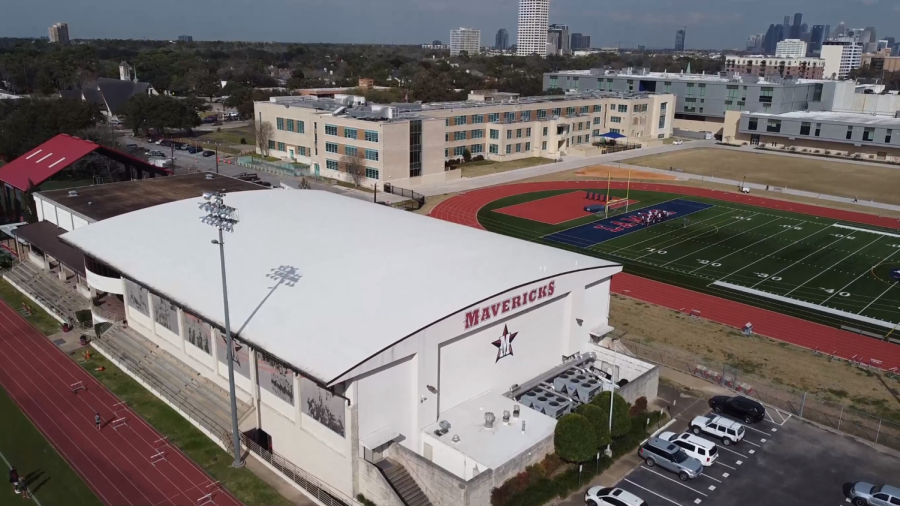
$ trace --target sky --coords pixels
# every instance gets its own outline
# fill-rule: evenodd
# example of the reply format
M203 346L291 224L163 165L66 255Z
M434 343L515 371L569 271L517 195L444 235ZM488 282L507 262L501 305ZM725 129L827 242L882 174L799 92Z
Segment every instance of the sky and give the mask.
M71 38L173 39L182 34L192 35L197 40L235 40L258 41L409 44L428 43L436 39L448 43L450 30L463 26L482 30L482 45L492 45L498 28L508 29L511 43L515 40L518 0L83 0L4 0L0 18L0 37L29 37L47 35L47 27L56 22L67 21ZM900 38L900 29L891 34L892 27L900 26L900 0L551 0L550 23L569 24L570 31L591 35L593 47L607 46L672 48L676 29L687 26L686 48L708 49L742 48L749 34L764 33L771 23L781 23L785 15L802 12L805 23L837 25L841 20L849 27L876 26L878 37L893 36Z

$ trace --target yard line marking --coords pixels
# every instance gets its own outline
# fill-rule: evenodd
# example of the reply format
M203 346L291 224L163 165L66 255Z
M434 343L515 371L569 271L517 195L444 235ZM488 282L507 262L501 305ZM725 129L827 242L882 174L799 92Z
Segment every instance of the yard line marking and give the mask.
M625 478L623 480L639 488L657 496L677 506L681 506L681 504L676 502L675 501L657 493L649 489L635 483Z
M826 299L822 303L823 305L829 300L839 293L843 291L862 277L871 272L875 268L882 264L888 260L897 253L900 252L900 249L895 249L891 254L884 258L875 265L867 269L855 279L843 287L839 290L832 294ZM873 303L877 300L877 298L864 308L860 313L864 311ZM890 290L891 286L887 289ZM886 289L885 293L888 291Z
M896 238L900 238L900 235L874 230L862 228L854 227L837 223L833 225L835 227L857 231L865 232L887 236Z
M889 287L871 302L866 306L858 313L856 314L860 314L863 312L867 309L894 287L898 283L894 282L893 284L889 285Z
M746 459L750 457L747 456L742 454L724 447L720 445L719 448L720 450L724 450L737 455ZM738 465L740 465L741 461L738 461Z
M12 470L12 467L10 463L6 457L0 451L0 457L6 465L8 469ZM36 497L34 493L31 493L30 496L38 506L42 506L40 502Z
M651 241L676 232L684 228L676 228L676 229L641 241L612 250L609 254L612 254L624 249L628 249L646 242ZM706 219L693 223L695 225L724 216L733 212L734 211L728 211L728 212L715 215ZM706 210L719 208L715 205L714 207L708 208ZM645 226L645 230L649 228Z
M810 257L840 241L843 240L843 236L830 243L807 255L799 260L796 261L768 277L764 278L760 281L749 288L754 288L768 279L782 273L787 270Z
M712 261L711 263L722 262L720 261L730 256L745 250L746 249L757 244L768 240L782 233L787 232L792 230L792 228L786 228L781 231L773 235L764 238L726 255ZM689 272L691 274L711 264L705 264ZM797 225L808 223L805 221L800 221Z
M708 232L708 230L701 230L697 234L689 236L677 242L669 244L655 244L653 245L655 249L659 249L670 248L679 244L699 238ZM708 225L703 228L707 228L711 226L717 229L721 226L723 228L734 224L741 221L730 217L722 221L734 220L732 222L720 225L718 223L713 225ZM649 252L635 259L639 259L651 254L654 252Z
M729 466L718 461L717 461L714 463L728 468L734 470L736 470L736 468ZM728 473L726 473L725 472L726 478Z
M715 246L721 243L729 240L756 229L762 227L779 220L783 218L775 218L775 219L752 228L735 235L722 240L713 244L708 245L698 250L694 251L668 262L661 265L661 266L665 266L671 263L691 255L696 254L710 247Z
M784 296L788 296L793 292L807 284L809 282L817 278L823 274L831 270L836 266L843 262L849 258L855 255L872 244L882 239L879 235L876 239L843 258L830 266L811 278L805 281L801 284L787 292Z
M692 488L687 486L680 482L652 470L644 465L641 465L640 468L647 471L657 475L665 479L673 482L695 492L695 493L705 496L703 497L708 497L707 495Z
M801 239L799 239L757 260L740 268L725 276L716 280L717 281L721 281L759 262L768 258L776 253L793 246L800 242L804 241L809 238L818 233L828 229L831 226L826 226Z
M701 476L703 476L717 482L721 484L723 482L710 476L706 474L701 474Z

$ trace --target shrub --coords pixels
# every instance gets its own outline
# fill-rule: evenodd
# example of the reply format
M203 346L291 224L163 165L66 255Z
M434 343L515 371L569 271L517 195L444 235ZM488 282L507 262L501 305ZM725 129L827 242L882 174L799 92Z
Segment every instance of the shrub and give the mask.
M583 415L571 413L560 418L555 429L554 442L556 453L563 459L570 462L584 462L593 458L598 447L596 434L592 425Z
M597 439L598 448L603 447L609 444L611 439L609 431L609 423L608 412L593 404L583 404L577 408L575 412L585 417L591 424L594 429Z
M482 161L485 159L484 156L479 154L479 155L474 156L472 159L472 161Z
M643 413L647 411L648 402L646 397L642 396L635 400L635 402L634 406L638 408L639 408L639 413Z
M358 494L356 498L359 502L365 506L378 506L374 502L368 499L362 494Z
M556 453L547 455L541 463L541 465L543 468L545 476L552 477L559 469L565 465L563 461Z
M627 402L624 398L616 394L613 401L613 422L611 434L612 438L620 437L628 432L630 428L629 410L629 406ZM610 402L610 392L603 392L592 400L591 403L599 407L608 413Z
M463 158L465 162L470 162L472 159L472 155L469 149L465 149L463 153Z
M221 127L217 127L216 131L219 132L221 132Z
M831 155L831 152L829 150L825 150L824 153L826 155Z
M247 143L246 139L242 137L240 140L240 144L244 145L248 144Z

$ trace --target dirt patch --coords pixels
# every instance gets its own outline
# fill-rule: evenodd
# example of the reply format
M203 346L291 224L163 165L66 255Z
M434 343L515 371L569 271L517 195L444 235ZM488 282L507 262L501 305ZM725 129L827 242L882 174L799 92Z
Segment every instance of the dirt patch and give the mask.
M657 180L672 181L677 179L676 175L661 174L644 171L632 170L630 174L628 169L624 169L620 167L614 167L602 165L597 165L575 170L574 174L581 177L600 178L606 178L608 174L612 179L621 180L626 180L630 177L633 180L643 180L648 181Z
M749 182L777 187L785 187L819 193L900 205L900 195L895 190L900 184L900 168L830 160L808 158L723 149L699 148L646 156L623 160L623 163L668 170L672 166L693 174L739 180L745 178Z
M900 402L896 399L900 392L900 381L892 380L849 366L845 362L829 361L827 357L814 355L808 350L764 337L747 338L735 329L709 321L693 319L673 311L626 297L614 294L611 298L610 324L625 335L626 340L638 341L662 354L669 354L667 358L674 363L685 357L692 357L729 365L737 370L743 381L760 386L806 391L818 398L846 405L879 416L900 421ZM685 360L685 367L692 367L689 361Z

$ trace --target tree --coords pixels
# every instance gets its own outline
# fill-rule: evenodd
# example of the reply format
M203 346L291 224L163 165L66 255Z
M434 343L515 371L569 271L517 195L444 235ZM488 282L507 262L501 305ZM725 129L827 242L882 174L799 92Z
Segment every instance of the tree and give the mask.
M355 186L360 186L361 181L365 177L366 167L365 160L357 154L347 155L342 157L340 165L344 172L348 174Z
M629 416L629 406L626 400L622 396L615 394L613 402L613 421L611 435L613 438L620 437L628 433L631 427L631 422ZM606 391L595 397L591 402L608 414L610 405L610 392Z
M575 413L569 413L560 418L554 431L554 444L557 455L565 461L578 463L587 461L593 458L598 447L596 431L586 417Z
M40 144L61 133L75 135L81 130L95 126L103 116L95 105L85 101L62 99L20 99L18 100L2 100L0 106L0 158L11 160L20 156Z
M583 404L576 409L575 413L584 416L591 424L595 432L597 439L597 448L604 447L610 443L611 439L609 431L609 425L608 412L593 404Z
M269 156L269 142L272 138L274 132L274 128L270 122L257 120L254 124L254 131L256 144L263 156Z
M161 134L167 129L184 129L188 130L200 124L200 119L193 105L184 100L162 95L134 95L124 105L121 112L125 117L124 125L132 130L135 136L142 131L146 133L151 127Z
M467 148L466 148L463 153L463 158L467 164L469 162L472 160L472 155L469 149Z

